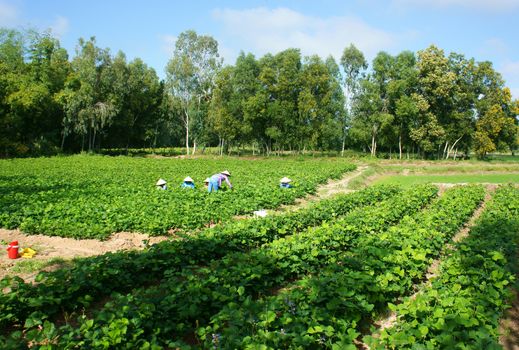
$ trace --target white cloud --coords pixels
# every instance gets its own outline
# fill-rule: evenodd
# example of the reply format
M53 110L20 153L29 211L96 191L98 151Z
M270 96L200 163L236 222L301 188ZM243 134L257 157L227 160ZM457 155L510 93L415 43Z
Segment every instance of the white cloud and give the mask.
M167 54L168 58L169 59L173 54L175 48L175 44L177 40L177 37L172 35L163 35L159 37L162 43L161 48L163 52Z
M233 40L232 46L245 51L251 51L258 56L269 52L274 53L290 48L300 48L304 55L317 54L323 58L331 54L337 59L339 59L345 47L352 43L368 57L372 57L381 50L388 50L396 45L399 40L398 36L369 25L361 19L353 16L340 16L324 18L303 14L287 8L268 9L264 7L242 10L226 9L218 9L213 11L213 19L222 22L227 32L227 36ZM223 44L227 47L231 46L229 42Z
M519 61L508 61L503 64L499 70L502 74L505 81L505 85L509 87L511 91L513 98L519 99Z
M505 74L513 76L519 77L519 61L514 62L510 61L503 64L501 71Z
M10 27L18 23L18 11L16 7L5 2L0 2L0 27Z
M437 8L458 7L462 7L466 9L482 11L501 12L508 11L514 9L519 8L519 0L393 0L394 4L400 7L412 6L416 7Z
M66 18L61 16L57 16L57 17L53 24L51 24L50 28L52 32L56 37L60 38L64 36L68 31L69 27L69 20Z

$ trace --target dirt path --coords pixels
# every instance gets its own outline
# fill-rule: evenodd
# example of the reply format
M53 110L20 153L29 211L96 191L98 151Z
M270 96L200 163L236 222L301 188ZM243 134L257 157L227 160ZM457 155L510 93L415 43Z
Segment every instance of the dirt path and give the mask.
M468 236L469 232L483 212L496 187L495 185L487 185L485 197L481 204L474 212L469 220L452 238L452 242L459 242ZM434 260L429 267L426 273L426 280L415 289L419 290L409 298L414 299L423 290L431 286L432 279L438 276L440 264L445 253L454 249L455 248L452 243L447 243L440 258ZM397 320L397 315L394 311L384 317L374 322L376 330L373 336L376 336L385 329L392 327ZM440 188L440 193L443 193L448 188L454 186L454 184L437 184ZM362 344L361 349L369 349L368 345Z
M25 279L34 277L35 273L31 272L13 273L13 269L19 264L25 264L30 260L36 264L56 258L67 260L77 257L84 257L102 254L119 250L142 249L146 246L143 241L147 240L150 245L167 239L167 237L150 237L145 234L125 232L114 233L107 241L101 241L93 239L88 239L78 240L70 238L54 237L42 235L27 235L17 230L10 230L0 229L0 240L8 243L17 239L21 248L33 248L38 253L31 259L20 258L16 259L9 259L5 250L5 245L1 244L2 248L0 255L0 279L7 275L17 275Z
M519 350L519 292L516 288L513 291L513 296L511 302L511 308L507 310L504 316L500 321L499 333L501 334L499 342L505 350ZM519 278L518 274L515 278Z
M363 173L369 166L364 165L360 165L356 170L351 172L347 172L341 179L335 180L330 180L325 184L318 187L316 193L312 195L308 195L305 197L296 199L293 204L280 207L276 212L280 212L291 211L299 209L306 206L310 203L318 200L325 199L337 194L342 193L349 193L355 191L347 188L350 181Z

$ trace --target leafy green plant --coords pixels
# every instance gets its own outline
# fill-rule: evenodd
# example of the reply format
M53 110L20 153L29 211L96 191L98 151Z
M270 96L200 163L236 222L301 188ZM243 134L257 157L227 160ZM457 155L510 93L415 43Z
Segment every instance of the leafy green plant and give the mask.
M378 338L369 338L372 348L409 349L421 348L426 349L499 349L498 338L499 318L507 307L506 301L510 294L509 287L514 280L515 261L518 247L517 234L519 230L519 189L512 186L504 186L497 190L487 208L471 231L469 237L458 243L455 250L451 251L440 267L440 275L432 281L432 285L420 291L415 298L407 298L400 304L391 307L399 315L396 325L383 331Z

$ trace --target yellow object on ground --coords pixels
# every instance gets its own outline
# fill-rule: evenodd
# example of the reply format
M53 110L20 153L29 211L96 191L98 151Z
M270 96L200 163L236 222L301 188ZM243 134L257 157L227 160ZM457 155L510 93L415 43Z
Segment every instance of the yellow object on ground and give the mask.
M25 248L19 252L19 255L23 258L33 258L33 257L36 253L36 251L31 248Z

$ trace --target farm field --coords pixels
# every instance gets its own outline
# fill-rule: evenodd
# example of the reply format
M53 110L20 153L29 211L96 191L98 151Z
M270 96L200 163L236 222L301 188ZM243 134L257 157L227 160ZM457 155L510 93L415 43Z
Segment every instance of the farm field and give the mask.
M499 348L499 321L505 311L515 279L519 223L519 187L512 185L479 185L447 186L424 183L377 184L346 194L336 194L325 199L317 197L295 210L272 212L265 218L232 219L233 215L248 214L257 208L275 208L313 192L330 177L347 178L356 165L337 159L283 159L259 160L217 159L158 159L78 156L32 160L34 166L22 162L2 170L2 190L9 189L11 204L17 198L25 198L27 206L35 208L56 193L74 210L85 211L87 198L96 203L95 187L113 197L100 196L102 204L136 200L136 196L124 197L131 187L143 186L134 193L152 199L150 207L164 204L157 195L168 195L169 201L215 199L229 204L233 211L226 216L210 218L221 223L207 228L205 218L192 226L179 226L173 238L138 250L126 250L68 261L60 268L40 273L34 283L13 276L0 280L0 348L187 349L356 349L369 347L373 349L476 349ZM176 172L187 171L198 184L206 172L230 169L236 190L207 195L201 188L188 192L173 188L165 192L154 189L155 178L164 177L171 183L180 183L184 175L162 176ZM280 197L277 182L280 172L296 180L293 197ZM274 178L272 187L266 180L253 188L263 202L240 195L250 181L260 178ZM108 218L104 223L110 230L74 231L73 226L66 226L68 232L78 232L76 236L106 238L113 230ZM422 172L416 162L416 173L409 171L410 165L393 165L392 173L406 171L406 177L419 177ZM491 165L485 174L474 174L465 163L465 177L494 175L501 165ZM47 217L43 210L42 224L54 219L53 228L61 225L58 213ZM30 186L41 190L33 197L19 190ZM76 208L65 190L82 199ZM141 231L153 234L166 233L175 226L165 226L164 230ZM15 187L16 167L20 172L23 186ZM144 208L134 216L145 218L152 210ZM68 181L59 181L68 166L70 170ZM90 162L95 170L82 178ZM431 265L439 266L434 276L430 276ZM95 223L96 216L76 216L90 220ZM85 191L90 178L96 184ZM358 169L366 170L367 164L359 164ZM384 321L388 314L393 315L390 322ZM45 180L50 188L43 191ZM164 219L173 212L163 212Z
M0 227L12 229L19 228L24 232L78 238L107 238L112 232L129 231L146 233L152 235L162 235L171 230L194 229L229 219L235 215L250 214L255 210L275 208L282 204L292 203L295 198L314 192L318 184L340 176L356 167L345 161L284 159L255 161L206 159L201 160L193 159L158 158L160 159L96 156L73 156L48 158L0 160ZM231 192L224 187L220 192L209 195L203 186L203 179L226 169L232 173L231 180L235 190ZM179 188L185 176L192 176L198 188L193 191ZM293 179L294 188L286 191L279 188L279 179L286 176ZM169 190L157 191L154 182L163 177L168 182Z

